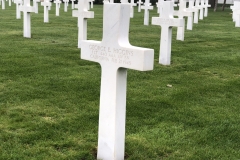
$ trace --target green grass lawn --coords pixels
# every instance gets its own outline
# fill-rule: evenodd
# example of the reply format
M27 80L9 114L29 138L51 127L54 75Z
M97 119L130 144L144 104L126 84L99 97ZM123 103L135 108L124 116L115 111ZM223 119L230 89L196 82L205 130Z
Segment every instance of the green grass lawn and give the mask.
M155 49L154 71L146 72L128 70L125 157L130 160L188 159L193 160L197 159L202 160L210 159L223 160L227 159L231 160L240 159L240 44L240 28L235 28L231 18L230 9L226 8L224 12L209 10L209 16L195 24L192 31L185 31L185 41L176 41L176 28L173 28L172 53L171 66L163 66L158 64L159 53L160 27L151 25L143 26L143 11L139 13L135 7L134 19L131 19L129 37L131 45ZM15 13L15 5L9 7L6 2L6 10L0 9L0 160L11 160L16 159L23 160L30 159L59 160L63 159L76 160L87 160L96 159L97 137L98 127L101 68L100 64L80 59L80 51L77 47L77 18L72 17L71 6L67 12L63 12L63 5L61 5L60 17L55 17L55 4L50 11L49 23L43 23L43 7L39 5L39 14L31 14L32 39L23 38L23 19L17 21ZM102 5L95 5L93 9L96 18L88 20L88 40L102 40ZM150 12L150 17L157 16L156 8Z

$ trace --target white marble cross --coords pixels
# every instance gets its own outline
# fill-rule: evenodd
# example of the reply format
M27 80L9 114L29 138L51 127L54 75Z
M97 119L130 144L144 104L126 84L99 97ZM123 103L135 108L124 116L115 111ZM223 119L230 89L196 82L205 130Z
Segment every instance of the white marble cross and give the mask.
M60 6L62 2L61 0L55 0L54 2L56 5L56 16L59 16L59 12Z
M240 27L240 10L236 10L238 11L234 11L236 12L235 19L235 27Z
M9 6L11 6L11 3L12 1L11 0L8 0L9 1ZM7 1L7 0L6 0Z
M64 4L64 12L67 12L68 6L68 4L69 0L63 0Z
M211 5L209 5L208 0L205 0L205 5L204 3L205 8L204 13L204 17L207 17L208 15L208 7L211 7Z
M142 4L144 3L140 0L138 0L137 5L138 3L138 12L141 12L141 4Z
M38 13L38 2L39 4L40 0L33 0L33 6L35 9L35 13Z
M233 21L234 23L237 17L237 11L240 10L240 1L236 1L236 0L234 1L234 5L229 7L232 9L233 13L232 14Z
M203 19L204 15L205 4L205 0L200 0L200 6L204 9L200 10L200 18L199 19ZM202 14L201 12L202 10ZM202 17L203 18L201 18L201 17Z
M162 2L162 15L159 17L152 17L152 24L155 25L160 25L161 27L161 31L160 50L159 63L165 65L170 65L171 61L171 51L172 33L172 27L183 27L184 25L184 19L180 19L176 18L173 17L173 2L171 1L166 1Z
M87 10L88 2L88 0L80 0L82 1L78 1L78 10L73 10L72 12L72 16L74 17L78 17L78 48L81 48L81 44L83 40L86 40L87 36L87 18L94 18L94 12L90 11Z
M30 13L33 12L34 12L34 7L30 6L30 0L24 0L23 5L21 6L19 6L20 11L24 12L23 13L23 22L24 20L23 27L23 36L27 38L31 38L31 20Z
M133 15L132 11L132 7L130 3L129 4L128 0L121 0L122 5L123 4L127 4L131 6L130 9L130 18L133 18L133 16L132 13Z
M196 0L189 0L189 7L185 10L189 11L194 12L194 23L198 23L198 17L199 13L198 15L199 11L199 8L195 8L194 5L194 1Z
M49 0L45 0L44 2L41 2L41 5L44 6L44 23L48 23L49 21L49 6L50 8L52 4L51 3Z
M153 8L154 7L150 5L152 4L148 1L150 0L145 0L145 1L144 5L140 6L142 7L140 8L145 10L144 15L144 25L149 25L149 10L152 10Z
M180 0L179 6L179 10L178 11L174 11L173 14L174 16L178 16L178 18L183 19L183 17L188 17L191 21L192 19L192 12L187 11L186 8L186 1L184 0ZM184 39L185 23L182 27L178 27L177 30L177 40L179 40L183 41ZM190 23L191 26L189 27L192 28L192 20Z
M1 0L2 4L2 10L6 9L5 8L5 0Z
M16 19L21 19L20 5L21 7L23 3L22 0L15 0L16 6Z
M201 20L203 20L203 10L204 6L200 5L199 4L199 0L195 0L195 8L196 8L200 9L200 13L199 18Z
M156 2L157 10L157 14L158 12L161 16L162 13L162 9L161 11L162 7L161 6L162 4L161 3L165 0L158 0L157 4Z
M131 69L143 71L153 70L154 50L145 48L137 47L130 45L128 37L129 32L130 14L130 5L124 4L110 3L108 4L104 4L103 29L103 36L102 41L98 41L90 40L82 42L81 55L81 59L83 59L100 63L102 71L101 80L99 123L97 155L97 159L106 160L124 160L125 132L126 108L126 96L127 74L127 69Z
M77 1L75 0L71 0L72 4L72 9L74 9L74 1Z
M134 6L136 6L136 3L134 3L134 0L131 0L130 5L131 3L131 8L130 17L133 18L134 16Z

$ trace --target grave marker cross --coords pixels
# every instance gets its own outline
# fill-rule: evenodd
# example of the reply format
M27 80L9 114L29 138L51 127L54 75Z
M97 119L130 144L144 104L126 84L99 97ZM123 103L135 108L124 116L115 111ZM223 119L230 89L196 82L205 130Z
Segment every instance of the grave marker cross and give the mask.
M19 6L20 11L22 11L24 16L23 17L24 22L23 25L24 30L23 32L23 36L27 38L31 38L31 20L30 13L33 12L34 12L34 7L30 6L30 0L24 0L24 1L23 5Z
M200 19L203 19L204 14L205 4L204 5L205 1L206 0L200 0L200 6L204 9L200 10Z
M173 15L178 16L178 18L182 19L185 17L183 16L189 17L189 20L192 20L192 12L187 11L186 8L186 1L184 0L180 0L179 6L179 10L178 11L174 11L173 14ZM183 27L178 27L177 30L177 40L179 40L183 41L184 39L185 24L184 23ZM192 28L192 23L189 24L191 25L190 28Z
M142 7L140 8L145 10L144 15L144 25L149 25L149 10L152 10L153 8L154 7L150 5L152 4L148 1L150 0L145 0L145 2L143 6L140 6Z
M74 9L74 1L77 1L75 0L71 0L72 4L72 9Z
M55 0L54 2L56 5L56 16L59 16L59 14L60 4L63 2L59 0ZM73 3L73 2L72 1L72 3Z
M205 0L205 4L204 7L205 5L204 17L207 17L208 15L208 7L210 7L212 6L208 4L208 0Z
M144 3L140 0L137 2L138 6L138 12L141 12L141 4L142 4Z
M9 6L11 6L11 3L12 1L11 0L8 0L9 1ZM7 0L6 0L7 1Z
M20 7L23 3L22 0L15 0L16 6L16 19L21 19L21 16Z
M33 0L33 6L35 9L35 13L38 13L38 2L39 4L40 0Z
M67 12L68 6L68 4L69 0L63 0L64 4L64 12ZM81 1L83 0L79 0Z
M81 55L82 59L88 60L100 63L102 69L101 82L100 105L99 123L98 140L98 146L97 159L110 160L123 160L124 158L125 133L126 101L127 68L142 71L153 70L154 50L152 49L142 48L129 45L128 37L130 18L130 5L124 4L110 3L108 4L104 3L103 32L102 42L90 40L82 42Z
M199 5L199 0L196 0L195 3L195 8L198 8L200 11L199 19L202 20L203 20L203 7L205 6Z
M189 7L185 10L189 11L194 12L194 23L198 23L198 16L199 8L195 8L194 5L194 0L189 0Z
M94 12L90 11L87 10L88 4L88 0L80 0L82 1L78 1L78 6L77 4L78 10L73 10L72 12L72 16L74 17L78 17L78 48L82 48L81 47L82 40L86 40L87 36L87 18L94 18Z
M2 10L6 9L5 8L5 0L1 0L2 4Z
M240 10L238 10L236 11L235 22L235 27L240 27Z
M184 26L184 19L181 19L173 18L173 2L171 1L164 1L161 6L162 8L162 15L159 16L161 17L152 17L152 24L155 25L160 25L161 27L161 35L160 46L160 50L159 63L165 65L170 65L171 57L171 50L172 32L172 27L180 27Z
M162 4L161 3L165 0L158 0L157 4L156 2L157 10L157 14L158 12L160 16L162 13L162 9L161 11L162 7L161 6Z
M49 22L49 9L51 6L52 5L50 1L48 0L43 1L45 2L41 2L41 5L44 6L44 22L47 23Z

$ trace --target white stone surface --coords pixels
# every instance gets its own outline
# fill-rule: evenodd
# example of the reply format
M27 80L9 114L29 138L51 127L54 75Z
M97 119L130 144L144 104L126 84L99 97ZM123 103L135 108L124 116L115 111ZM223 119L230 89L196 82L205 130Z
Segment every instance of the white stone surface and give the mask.
M198 8L200 10L199 19L202 20L203 20L203 11L204 5L199 5L199 0L195 0L195 8Z
M74 9L74 2L77 0L71 0L72 4L72 9Z
M231 8L233 13L232 14L233 21L234 23L237 17L237 14L236 14L239 9L240 11L240 1L234 1L234 5L229 7Z
M141 5L144 3L140 0L138 0L137 5L138 3L138 12L141 12Z
M134 3L134 0L131 0L130 5L131 3L131 7L130 16L132 19L134 16L134 6L138 6L136 5L138 4Z
M126 107L126 95L127 73L127 69L131 69L143 71L153 70L154 50L145 48L137 47L130 45L128 38L130 18L130 6L126 4L108 3L110 4L104 4L103 29L103 37L101 42L92 40L84 41L82 42L81 57L83 59L100 63L102 71L101 80L99 126L98 136L97 159L106 160L124 160L125 133Z
M178 11L174 11L173 14L174 16L178 16L179 19L183 19L185 17L189 17L187 18L192 20L193 16L191 15L193 15L191 11L187 11L186 8L186 1L184 0L180 0L179 6L179 10ZM177 40L181 40L182 41L184 40L185 24L184 25L177 28ZM190 27L192 28L192 23L190 23L191 26Z
M59 16L59 12L60 6L62 2L61 0L56 0L53 2L57 5L55 5L56 7L55 11L56 9L56 16Z
M90 7L93 8L93 2L96 0L88 0L90 4L89 5L88 11L89 9L90 11Z
M2 4L2 10L6 9L5 8L5 0L1 0Z
M103 4L111 3L109 1L109 0L103 0Z
M36 14L37 12L38 14L38 2L39 4L40 0L33 0L33 6Z
M236 12L235 23L235 27L240 27L240 10L237 10Z
M173 2L171 1L164 1L162 7L162 15L159 17L152 17L152 24L161 26L161 33L160 46L160 50L159 63L165 65L170 65L171 61L171 51L172 33L172 27L183 27L184 25L184 19L182 18L183 19L174 18L173 15Z
M49 7L51 7L52 3L48 0L43 1L45 2L41 2L41 5L44 6L44 23L48 23L49 21Z
M204 8L205 6L204 11L204 17L207 17L208 15L208 7L211 7L211 5L209 5L208 0L204 0Z
M158 0L158 2L156 2L157 10L157 14L158 12L161 16L162 12L162 10L161 3L165 0Z
M189 0L189 8L188 6L187 10L190 11L194 12L194 23L198 23L198 17L199 13L198 15L199 11L199 8L198 7L194 7L194 1L196 0Z
M149 10L152 10L153 9L153 5L152 7L150 2L149 1L151 0L145 0L144 6L143 4L141 7L141 9L144 9L144 25L149 25Z
M204 15L205 5L205 0L200 0L200 6L204 8L201 10L200 11L200 15L199 19L203 19ZM201 12L202 10L202 14Z
M226 4L233 4L234 2L234 0L226 0ZM224 2L224 0L218 0L218 4L223 4Z
M33 12L34 12L34 6L33 8L30 4L30 0L24 0L23 5L19 6L19 10L23 12L23 36L27 38L31 38L31 20L30 13Z
M80 0L82 1L78 1L78 10L73 10L72 12L72 16L74 17L78 17L78 48L81 48L81 44L83 40L86 40L87 36L87 18L94 18L94 12L90 11L88 11L88 0Z
M21 19L21 16L20 7L23 3L22 0L15 0L16 6L16 19Z
M64 12L67 12L69 0L63 0L64 4Z
M193 23L198 23L198 19L200 19L200 16L203 20L203 6L199 5L199 0L195 0L195 4L194 8L200 9L199 10L198 12L194 12L194 19ZM199 12L200 10L200 15L199 16Z
M127 1L129 0L121 0L120 2L123 4L127 4L131 6L131 4ZM130 11L130 16L132 19L131 14L131 8Z
M13 1L9 0L8 0L9 4L9 6L11 6L11 2Z

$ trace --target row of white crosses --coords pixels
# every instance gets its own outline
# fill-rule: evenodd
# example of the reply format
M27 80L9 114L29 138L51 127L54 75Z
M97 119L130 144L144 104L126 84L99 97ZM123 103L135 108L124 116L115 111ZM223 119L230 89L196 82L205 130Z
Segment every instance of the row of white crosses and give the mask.
M240 27L240 1L235 0L234 3L234 5L229 7L231 8L233 13L232 14L232 18L234 23L235 21L235 27Z
M5 7L5 0L2 0L0 0L0 5L2 5L2 8L4 11ZM10 2L9 3L9 6L11 6L12 0L6 0L6 1Z
M161 27L160 51L159 62L161 64L166 65L170 65L171 61L171 51L172 31L172 27L178 27L177 32L177 40L184 40L184 24L185 26L184 16L188 17L187 29L192 30L192 22L193 24L192 18L193 20L192 12L198 12L198 9L196 10L193 8L191 2L190 4L190 8L186 10L186 1L182 0L180 0L179 9L178 11L174 11L174 2L172 1L162 1L159 3L160 9L160 17L153 17L152 20L152 24L155 25L160 25ZM178 19L177 19L173 17L174 15L178 16Z
M100 63L102 69L101 82L100 105L99 120L98 143L97 159L110 160L115 160L124 159L125 133L126 105L127 68L141 71L153 70L154 54L154 50L152 49L136 47L129 44L129 30L131 5L127 4L116 4L105 1L104 5L103 30L103 37L101 42L90 40L86 40L87 22L87 18L93 18L94 16L93 12L88 11L88 0L81 0L78 4L78 10L73 10L73 16L78 17L78 27L82 29L78 31L83 37L79 44L81 48L81 58L84 59ZM162 26L160 54L160 59L166 63L170 63L172 29L173 26L180 27L184 27L184 22L183 18L173 18L173 1L164 1L161 5L162 14L158 17L152 17L152 24ZM30 7L30 0L24 0L24 5L20 6L20 10L24 11L24 26L26 21L30 22L30 12L34 12L34 7ZM27 29L31 27L27 25Z
M94 12L90 11L88 11L88 0L81 0L77 2L79 3L78 4L77 6L78 10L73 10L72 12L72 16L74 17L78 17L78 48L81 48L81 44L83 40L86 40L87 36L87 18L94 18Z

